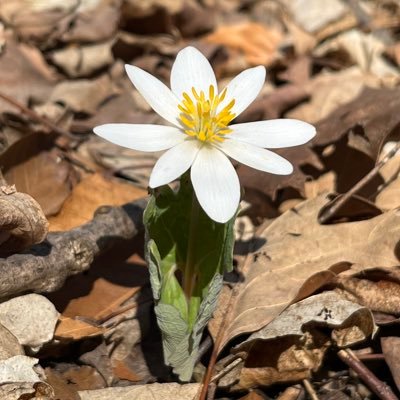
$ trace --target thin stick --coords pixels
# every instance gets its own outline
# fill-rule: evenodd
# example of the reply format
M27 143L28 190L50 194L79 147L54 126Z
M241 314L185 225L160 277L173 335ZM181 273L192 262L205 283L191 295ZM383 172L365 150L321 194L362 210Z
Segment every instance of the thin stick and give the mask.
M198 353L196 357L196 363L198 363L201 359L207 352L211 347L213 343L211 337L209 336L207 336L205 340L200 344Z
M318 221L322 224L328 221L346 202L366 184L377 175L379 171L397 152L400 148L400 142L398 142L372 170L366 175L354 186L346 193L335 203L331 207L327 209L321 214Z
M239 357L235 359L221 370L221 371L212 377L211 382L215 382L219 380L232 370L244 360L240 357Z
M305 389L309 395L311 399L312 400L319 400L319 398L313 387L309 381L308 379L304 379L302 382L304 386Z
M30 119L47 127L57 134L68 137L68 138L76 140L77 138L69 132L62 129L48 119L41 116L34 111L26 107L11 97L1 92L0 93L0 98L17 108L23 113L27 115Z
M361 361L357 358L351 350L340 350L338 353L339 358L358 374L359 376L365 383L380 399L385 400L398 400L397 396L393 392L389 386L385 383L377 378Z

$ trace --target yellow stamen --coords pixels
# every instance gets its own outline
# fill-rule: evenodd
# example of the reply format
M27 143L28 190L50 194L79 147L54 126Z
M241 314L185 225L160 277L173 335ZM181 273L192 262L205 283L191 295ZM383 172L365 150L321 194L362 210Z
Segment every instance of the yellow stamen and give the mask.
M234 98L225 106L221 110L217 110L225 98L227 90L225 89L219 94L216 93L216 88L211 84L208 91L208 98L206 98L206 93L202 90L198 93L193 86L190 93L182 93L183 99L181 103L178 107L181 112L180 117L180 121L184 131L188 136L195 137L199 140L205 142L221 142L226 139L223 137L233 131L228 126L235 116L231 111L235 103Z

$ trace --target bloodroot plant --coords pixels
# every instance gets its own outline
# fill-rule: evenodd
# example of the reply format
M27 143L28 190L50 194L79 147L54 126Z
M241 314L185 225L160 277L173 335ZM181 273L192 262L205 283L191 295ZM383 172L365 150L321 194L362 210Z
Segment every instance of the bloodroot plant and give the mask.
M172 125L134 124L106 124L93 128L97 135L113 143L136 150L152 152L166 150L154 166L149 181L151 196L144 214L146 233L146 256L148 263L158 325L162 333L165 361L183 382L191 379L202 334L215 308L222 285L224 272L232 269L233 237L233 223L239 207L241 189L238 177L229 157L253 168L273 174L286 175L292 173L293 168L289 161L266 149L289 147L304 144L315 136L315 128L308 123L292 119L279 119L238 124L229 124L254 101L264 84L266 72L263 65L248 69L239 74L220 92L211 66L206 58L194 47L186 47L178 53L171 72L171 90L156 78L136 66L126 65L126 71L133 84L153 109ZM179 190L175 191L167 184L180 178Z

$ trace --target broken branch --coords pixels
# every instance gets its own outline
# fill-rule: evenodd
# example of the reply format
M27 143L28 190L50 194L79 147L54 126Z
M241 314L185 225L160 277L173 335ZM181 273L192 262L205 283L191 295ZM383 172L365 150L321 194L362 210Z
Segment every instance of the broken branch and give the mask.
M22 254L14 254L6 258L0 259L0 273L2 277L0 284L0 299L26 292L51 292L60 288L68 277L89 269L94 258L111 247L134 238L143 229L142 218L146 200L142 199L119 207L103 206L96 210L93 220L71 231L50 233L45 241L32 247Z

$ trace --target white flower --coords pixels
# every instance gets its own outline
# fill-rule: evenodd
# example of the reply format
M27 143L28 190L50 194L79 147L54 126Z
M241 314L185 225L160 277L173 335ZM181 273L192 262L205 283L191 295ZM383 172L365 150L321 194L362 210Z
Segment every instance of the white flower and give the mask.
M158 160L151 174L149 185L152 188L167 184L179 177L190 168L191 179L198 201L206 213L215 221L223 223L229 220L237 210L240 198L240 186L238 176L228 157L232 158L253 168L275 174L287 175L293 171L293 167L287 160L264 148L281 148L303 144L311 139L315 134L315 128L309 124L295 119L280 119L228 125L229 123L250 105L258 95L265 81L265 67L259 66L245 70L233 79L222 92L218 93L216 78L211 66L206 58L194 47L186 47L178 53L171 72L171 90L159 80L138 67L126 65L126 71L133 84L153 109L173 126L134 124L105 124L94 128L95 133L113 143L129 148L149 152L167 150Z

